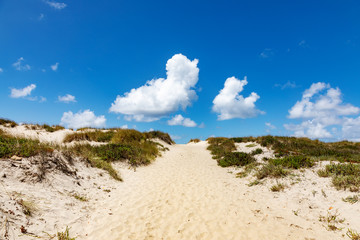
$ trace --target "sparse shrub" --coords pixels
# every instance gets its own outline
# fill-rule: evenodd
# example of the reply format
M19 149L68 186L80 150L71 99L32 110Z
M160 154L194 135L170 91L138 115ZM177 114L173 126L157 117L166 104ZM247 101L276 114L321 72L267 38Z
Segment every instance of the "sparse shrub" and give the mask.
M347 233L346 235L352 240L360 240L360 234L355 231L356 230L348 229Z
M65 129L63 126L57 125L50 126L46 124L42 124L44 125L39 126L44 129L48 132L54 132L56 131Z
M114 135L114 131L106 131L96 130L94 131L81 131L69 134L65 137L63 142L66 143L66 142L79 141L86 141L105 142L110 142L112 138Z
M170 145L174 144L175 142L173 141L168 133L166 133L159 131L149 131L144 133L147 140L148 139L153 139L157 138L161 140Z
M357 195L352 195L354 196L349 196L345 198L341 199L345 202L349 202L349 203L353 204L359 201L359 199Z
M232 151L236 150L236 147L234 141L230 139L221 137L216 137L218 138L208 138L207 140L209 144L208 148L207 149L211 151L211 155L212 154L214 159L220 159L225 156L226 153L234 152Z
M358 164L346 163L340 163L336 164L332 163L328 165L327 165L324 170L322 170L318 171L319 176L324 177L326 177L331 176L333 185L338 189L343 189L345 190L349 188L351 192L352 191L359 191L360 185L360 165Z
M258 148L254 150L251 152L251 155L256 155L264 153L262 152L264 151L260 148Z
M249 144L244 147L252 148L250 147L255 147L257 145L255 144Z
M70 229L67 226L66 229L64 232L58 232L57 235L57 239L60 240L74 240L77 238L71 238L69 232Z
M200 139L196 138L197 139L190 139L189 143L193 142L196 143L200 142Z
M259 169L258 170L255 175L258 179L263 179L267 177L273 177L278 178L287 176L289 173L290 172L282 167L283 166L272 164L274 163L268 163L264 165Z
M13 128L14 126L15 128L18 124L14 121L8 119L0 118L0 125L7 125Z
M325 222L327 225L328 230L336 231L337 230L341 230L341 228L337 227L336 224L341 223L342 223L346 220L344 219L339 219L339 213L338 215L337 211L334 213L330 213L332 212L328 211L327 216L319 216L319 221L321 222Z
M36 208L35 203L31 201L26 201L22 199L20 199L16 201L22 208L24 214L28 216L33 216L31 215L35 212Z
M290 156L282 158L272 159L271 159L268 161L274 164L274 165L279 166L279 165L287 168L295 169L311 167L314 165L314 161L308 157L299 155L300 156Z
M89 200L84 196L79 195L79 194L76 193L72 195L74 198L80 201L85 202Z
M224 157L218 160L218 164L222 167L235 166L243 166L247 165L256 161L252 155L242 152L227 152L229 153L225 153Z

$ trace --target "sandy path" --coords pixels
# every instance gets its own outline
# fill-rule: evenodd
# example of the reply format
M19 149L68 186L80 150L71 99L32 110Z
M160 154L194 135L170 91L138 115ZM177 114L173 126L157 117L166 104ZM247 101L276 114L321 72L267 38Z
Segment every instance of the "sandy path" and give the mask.
M150 166L139 168L135 174L129 171L121 172L125 180L116 191L111 193L113 201L101 204L96 207L96 213L89 221L87 226L72 226L79 235L79 239L174 239L315 239L338 239L338 235L328 231L318 222L312 222L295 216L290 209L282 205L274 198L274 194L268 191L262 193L254 192L240 180L236 178L225 169L218 166L206 149L206 143L169 146L171 150L165 153ZM85 236L78 233L89 234Z

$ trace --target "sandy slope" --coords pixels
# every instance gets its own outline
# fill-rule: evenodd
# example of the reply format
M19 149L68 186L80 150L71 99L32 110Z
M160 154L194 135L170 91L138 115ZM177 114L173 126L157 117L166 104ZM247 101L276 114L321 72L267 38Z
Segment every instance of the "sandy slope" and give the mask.
M125 182L112 192L111 201L98 203L94 213L88 220L87 224L79 223L72 226L72 230L78 234L78 239L222 239L345 239L340 232L329 232L318 220L318 215L310 216L303 216L301 210L297 217L290 206L288 199L280 196L288 193L273 193L264 187L251 188L247 186L244 179L235 178L234 174L229 174L229 169L220 168L207 150L205 141L197 144L180 145L170 146L170 151L164 153L163 157L159 158L150 166L139 168L136 172L122 171ZM300 199L294 192L291 200L295 205ZM359 205L354 204L355 208L359 212ZM306 204L305 208L310 208Z

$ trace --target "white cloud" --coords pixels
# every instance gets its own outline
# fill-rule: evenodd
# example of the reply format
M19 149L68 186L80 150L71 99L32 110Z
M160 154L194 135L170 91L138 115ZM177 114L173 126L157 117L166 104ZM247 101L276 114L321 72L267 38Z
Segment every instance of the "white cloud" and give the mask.
M47 100L45 97L41 96L40 96L40 100L39 101L40 103L48 101Z
M0 73L3 73L4 69L3 71L3 68L0 68Z
M68 112L64 112L60 124L63 125L67 126L68 128L72 128L76 129L84 127L105 127L106 121L106 120L105 116L101 115L102 116L96 116L92 110L91 112L88 108L88 110L84 110L83 112L79 111L79 112L74 114L74 113L70 111Z
M59 2L51 1L47 0L47 1L45 0L45 3L54 8L58 10L60 10L64 9L67 5L67 4Z
M124 129L128 129L128 125L126 124L124 125L123 125L119 128Z
M55 64L50 66L53 71L57 71L59 64L57 61Z
M178 140L183 138L180 136L174 135L170 135L171 139L174 140Z
M360 117L356 117L358 118L345 118L342 127L342 137L343 139L347 139L353 141L360 142Z
M265 123L265 124L268 128L272 129L276 129L276 127L270 123L268 122Z
M335 131L331 134L328 128L337 125L343 126L342 128L344 136L350 135L348 129L352 128L350 123L354 122L355 119L344 117L350 115L355 115L360 113L360 108L354 106L350 104L343 103L341 96L342 94L339 88L331 88L331 86L322 82L318 82L311 85L309 89L305 90L301 100L296 102L296 103L289 111L288 119L301 119L304 121L299 124L285 124L284 127L288 130L293 131L295 136L314 138L335 138ZM356 131L353 132L357 134Z
M187 127L196 127L197 125L194 121L189 118L185 118L181 115L179 114L175 116L172 119L168 120L168 125L174 126L175 125L179 125Z
M24 65L21 63L25 60L24 59L23 57L20 57L16 62L12 64L15 69L19 71L27 71L31 69L30 65L26 64Z
M279 87L280 88L283 90L289 88L294 88L298 87L295 82L292 82L288 81L284 84L275 84L275 87Z
M197 127L201 128L205 128L205 124L203 122Z
M110 108L110 112L124 114L126 120L145 121L149 122L157 120L174 112L181 108L185 110L197 97L195 90L193 89L198 81L199 68L197 66L198 62L197 58L192 61L182 54L177 54L168 60L166 66L167 74L167 78L161 78L148 81L145 85L127 92L122 96L118 96Z
M13 98L22 98L30 95L32 91L36 88L36 86L35 84L31 84L31 85L25 87L21 89L19 89L11 88L11 93L10 97Z
M273 49L269 48L264 49L260 54L260 57L264 59L272 57L274 54L274 53Z
M243 87L248 84L246 77L242 80L237 79L234 77L229 77L225 82L224 87L215 98L213 101L213 105L212 110L216 113L218 113L218 120L225 120L235 118L249 118L265 113L255 108L255 103L260 97L253 91L249 96L245 98L241 95L238 94L243 91Z
M75 96L68 94L64 95L66 96L58 96L58 100L61 102L68 103L72 102L76 102Z

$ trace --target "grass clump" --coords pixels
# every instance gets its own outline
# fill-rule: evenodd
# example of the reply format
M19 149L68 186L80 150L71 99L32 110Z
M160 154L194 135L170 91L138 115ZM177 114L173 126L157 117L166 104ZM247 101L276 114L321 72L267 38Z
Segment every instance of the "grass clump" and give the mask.
M207 140L209 144L208 148L207 149L211 151L211 155L212 154L214 159L219 159L223 158L226 154L232 152L236 150L236 147L234 141L230 139L221 137L216 137L218 138L208 138Z
M262 154L263 152L264 151L260 148L258 148L254 150L251 152L251 155L255 156L254 155Z
M12 127L12 128L17 126L18 124L14 121L8 119L0 118L0 125L3 125Z
M87 202L89 200L84 196L82 196L76 193L72 195L74 198L78 200L83 202Z
M328 210L327 216L319 216L319 221L322 222L326 223L326 225L327 229L333 231L340 230L343 228L339 228L338 226L335 226L339 223L342 223L346 220L344 219L339 219L339 214L337 212L333 213L332 213L329 211Z
M40 126L48 132L54 132L56 131L65 129L64 127L59 125L55 125L51 126L46 124L44 124Z
M71 239L70 234L69 232L70 228L66 227L65 231L63 232L58 232L57 235L57 239L60 240L74 240L77 238L72 238Z
M345 234L352 240L360 240L360 234L355 231L356 230L348 229L347 233Z
M244 147L252 148L250 147L255 147L257 145L255 144L249 144Z
M256 174L257 179L262 179L266 177L273 177L277 178L284 177L288 175L292 169L297 169L311 167L314 165L314 161L308 157L302 156L288 156L288 157L273 159L269 159L265 165L264 164L262 168L260 168Z
M349 202L349 203L353 204L359 201L359 199L357 195L352 195L354 196L349 196L345 198L341 199L345 202Z
M196 143L200 142L200 139L196 138L197 139L190 139L189 143L193 142Z
M346 163L340 163L336 164L332 163L325 167L325 169L321 170L318 171L318 175L321 177L332 177L332 182L335 187L339 190L340 189L345 189L343 190L349 189L354 192L359 191L360 185L360 165L358 164Z
M36 211L36 207L34 202L30 201L26 201L22 199L20 199L16 201L21 207L23 211L23 213L27 216L32 216L35 211Z
M251 155L247 153L241 152L229 152L225 153L224 157L218 160L218 164L222 167L237 166L243 166L247 165L256 161L254 157Z
M159 131L148 131L150 132L145 132L144 134L147 140L148 139L156 139L156 138L161 140L170 145L174 144L175 142L173 141L168 133L166 133Z
M0 130L0 158L8 158L13 156L14 155L21 157L29 157L34 156L41 153L46 153L53 152L53 148L47 145L43 144L42 144L37 140L27 139L23 138L19 138L13 137L7 134Z
M114 131L109 131L105 132L100 130L97 130L93 131L79 131L69 134L65 137L63 142L65 143L75 141L86 141L105 142L110 142L110 141L114 135Z
M272 186L271 186L270 190L273 192L279 192L284 190L286 186L287 185L285 185L281 183L278 183L276 184Z

